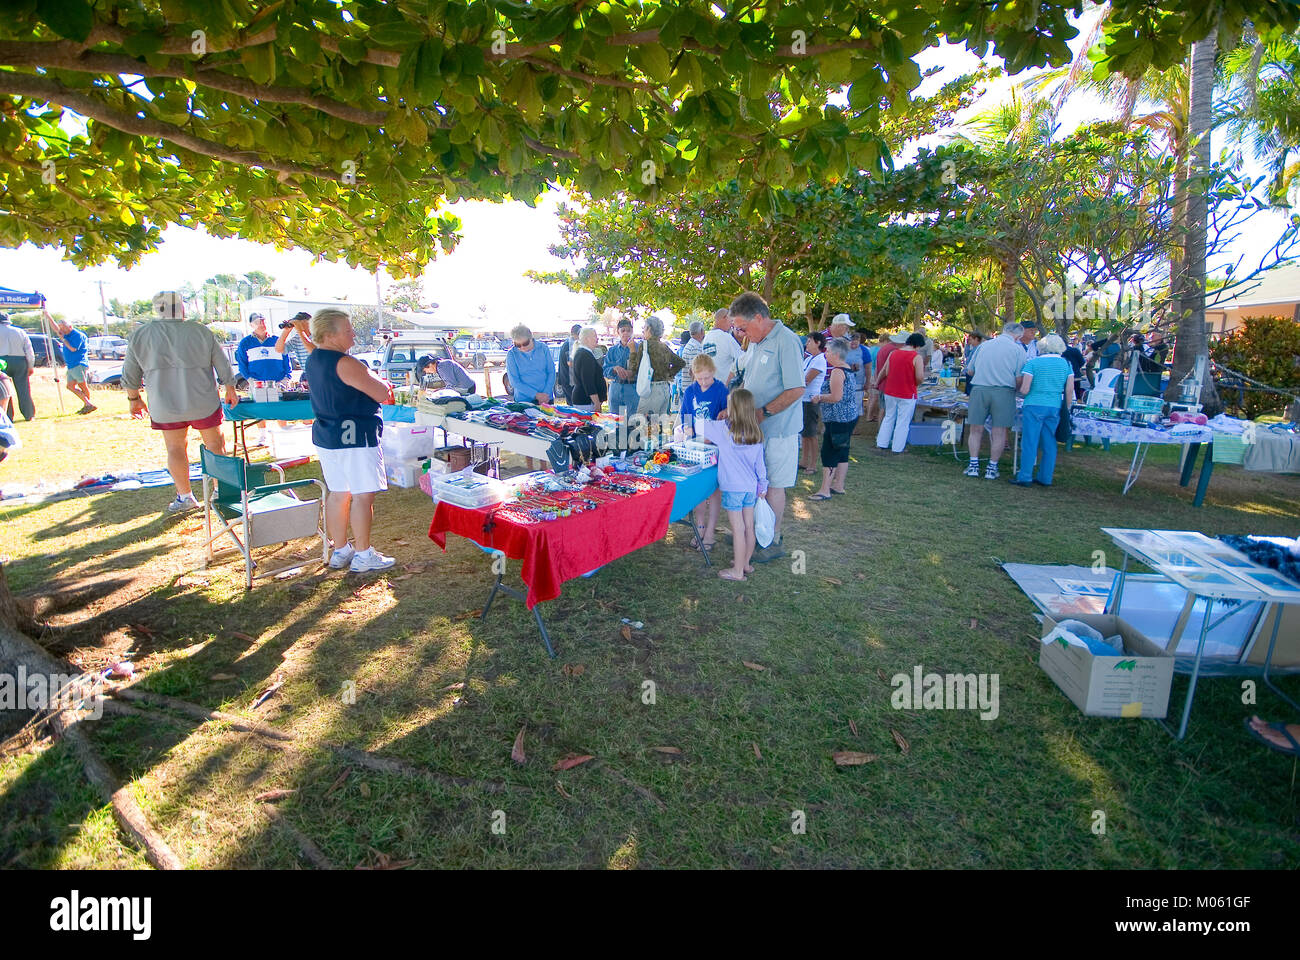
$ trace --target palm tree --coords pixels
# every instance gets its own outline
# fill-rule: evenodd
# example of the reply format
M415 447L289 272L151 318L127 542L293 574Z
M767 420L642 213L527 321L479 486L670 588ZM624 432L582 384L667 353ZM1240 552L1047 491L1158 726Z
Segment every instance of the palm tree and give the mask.
M1267 42L1257 38L1233 49L1224 57L1224 69L1229 85L1226 101L1229 111L1228 131L1231 140L1238 144L1249 143L1255 155L1268 165L1274 177L1270 193L1274 204L1285 205L1294 191L1300 200L1300 122L1300 43L1296 35L1284 35Z

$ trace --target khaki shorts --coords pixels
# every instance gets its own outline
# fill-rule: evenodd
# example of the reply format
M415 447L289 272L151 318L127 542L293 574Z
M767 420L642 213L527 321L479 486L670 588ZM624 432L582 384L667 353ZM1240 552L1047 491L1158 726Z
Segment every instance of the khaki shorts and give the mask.
M1015 387L1009 387L976 385L970 389L969 399L968 423L973 427L982 426L991 415L993 428L1009 428L1014 427L1016 416Z
M66 374L69 385L75 382L86 383L88 367L84 365L78 365L67 368Z
M804 425L801 433L802 437L813 439L820 437L823 432L824 428L819 405L808 401L803 401L803 413Z
M800 437L796 433L786 436L769 438L764 441L764 455L769 487L780 488L789 488L795 486L800 448Z

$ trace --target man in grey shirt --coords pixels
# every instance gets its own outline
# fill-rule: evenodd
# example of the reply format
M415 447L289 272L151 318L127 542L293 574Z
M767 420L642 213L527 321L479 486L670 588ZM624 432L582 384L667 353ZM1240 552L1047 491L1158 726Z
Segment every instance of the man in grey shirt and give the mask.
M984 475L986 479L998 479L998 462L1005 448L1008 430L1014 426L1017 409L1015 393L1020 373L1028 359L1020 338L1024 329L1019 323L1006 323L1001 335L981 345L977 353L968 360L967 372L971 375L968 417L969 435L968 448L971 459L963 475L970 477L979 477L979 456L985 421L991 419L991 443L990 458Z
M207 448L220 455L226 452L221 425L224 419L215 380L225 385L225 401L232 406L237 402L234 373L214 334L204 325L185 319L183 298L174 291L164 291L154 298L155 319L130 334L122 375L132 418L141 419L148 412L152 428L161 432L166 445L168 470L176 486L177 498L166 508L170 514L199 507L191 488L187 440L188 428L195 428ZM148 407L139 391L148 383L149 403Z
M785 555L782 546L782 521L787 489L795 484L803 419L801 400L805 389L802 343L797 335L771 316L768 305L758 293L746 292L735 299L729 309L733 322L750 343L744 366L743 387L753 394L764 437L764 455L769 484L765 498L775 515L774 536L769 547L755 550L753 562L769 562Z
M30 390L30 377L35 365L34 351L29 335L23 330L13 325L8 315L0 312L0 359L4 360L7 374L13 382L19 410L28 422L35 417L35 409Z

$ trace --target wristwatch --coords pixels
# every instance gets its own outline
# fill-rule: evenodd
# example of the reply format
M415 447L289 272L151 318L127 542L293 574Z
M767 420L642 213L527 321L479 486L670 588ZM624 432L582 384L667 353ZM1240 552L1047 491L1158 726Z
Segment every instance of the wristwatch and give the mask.
M768 410L766 405L761 406L761 411L765 418L769 418L773 415Z

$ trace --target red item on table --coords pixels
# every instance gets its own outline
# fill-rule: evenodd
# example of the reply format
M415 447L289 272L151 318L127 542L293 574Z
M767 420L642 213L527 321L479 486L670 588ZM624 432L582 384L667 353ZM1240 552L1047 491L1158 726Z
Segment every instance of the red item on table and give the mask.
M553 521L538 523L516 523L498 514L492 517L492 529L483 529L495 507L466 508L439 501L429 531L430 538L445 550L447 532L463 536L486 548L501 550L508 558L522 560L522 578L527 588L526 608L559 596L563 583L666 537L676 487L669 482L618 501Z

